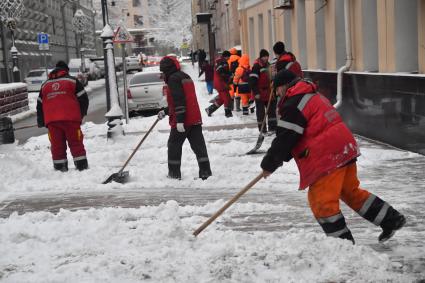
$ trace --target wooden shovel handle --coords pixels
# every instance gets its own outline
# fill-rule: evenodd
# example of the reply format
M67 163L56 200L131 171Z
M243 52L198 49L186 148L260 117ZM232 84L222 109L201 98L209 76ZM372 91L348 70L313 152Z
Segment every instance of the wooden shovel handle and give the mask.
M123 171L128 164L129 162L135 154L139 148L145 140L156 125L156 124L161 120L157 118L155 121L146 133L142 139L138 144L129 157L126 161L122 168L120 169L119 173L123 172Z
M197 229L192 233L195 237L199 234L208 226L219 216L229 207L235 202L244 194L250 189L263 177L263 173L261 173L256 177L247 185L231 199L220 209L203 224Z

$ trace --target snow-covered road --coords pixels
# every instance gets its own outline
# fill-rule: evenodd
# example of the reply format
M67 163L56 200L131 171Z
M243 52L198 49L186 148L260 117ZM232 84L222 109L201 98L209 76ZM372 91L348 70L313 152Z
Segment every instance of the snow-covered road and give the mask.
M66 173L53 172L47 136L34 137L23 145L0 145L0 169L3 181L0 185L0 212L5 218L0 219L0 282L291 282L414 282L425 277L425 248L423 242L425 235L425 204L423 176L425 169L425 156L396 149L359 138L362 154L358 161L359 173L363 187L380 196L407 216L408 224L386 244L377 244L379 229L363 220L342 204L342 208L357 243L354 247L349 242L325 237L309 210L305 191L297 191L298 174L294 162L286 164L266 180L262 180L209 227L196 238L191 235L194 230L260 172L261 155L244 155L255 143L258 131L254 128L214 131L204 131L214 176L205 181L197 179L197 163L187 142L183 148L182 181L167 179L167 121L162 120L128 166L132 180L126 184L100 184L106 177L117 171L140 139L141 135L128 135L111 142L105 140L106 126L87 123L83 126L90 169L82 172L71 170ZM211 117L203 116L205 126L254 123L256 116L224 118L224 110L220 109ZM146 131L154 121L155 117L133 119L126 127L126 132ZM206 107L209 99L203 82L196 82L198 97L202 109ZM44 210L48 209L56 212L38 211L19 215L10 211ZM262 149L267 149L273 137L267 137ZM186 70L196 79L192 66L185 66Z

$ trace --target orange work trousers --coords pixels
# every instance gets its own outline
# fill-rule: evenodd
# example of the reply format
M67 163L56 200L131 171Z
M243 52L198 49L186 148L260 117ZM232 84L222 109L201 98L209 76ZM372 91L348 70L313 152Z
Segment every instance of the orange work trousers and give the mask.
M368 198L371 193L359 187L360 183L357 177L357 167L355 162L353 163L338 169L327 175L321 178L308 188L308 198L311 209L316 219L329 217L340 213L339 199L345 202L348 206L357 212L361 209L364 203Z
M239 93L239 95L241 98L241 103L242 107L248 107L249 105L249 101L251 97L251 93Z

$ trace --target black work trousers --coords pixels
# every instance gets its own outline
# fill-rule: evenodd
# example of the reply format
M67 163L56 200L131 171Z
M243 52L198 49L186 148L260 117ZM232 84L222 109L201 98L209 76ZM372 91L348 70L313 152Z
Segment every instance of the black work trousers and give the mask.
M180 166L181 168L182 147L185 140L188 139L191 147L197 158L198 163L199 167L199 176L200 178L207 175L210 176L211 174L210 164L201 125L193 125L186 128L186 132L178 132L176 128L171 129L169 138L168 143L168 161L169 175L170 177L180 179L181 175Z
M267 117L268 130L271 131L276 131L277 124L276 115L276 100L274 99L270 102L270 106L268 110ZM268 101L263 101L259 99L255 99L256 106L256 110L257 122L259 131L261 131L261 127L265 114ZM265 125L263 129L263 133L267 132L267 126Z

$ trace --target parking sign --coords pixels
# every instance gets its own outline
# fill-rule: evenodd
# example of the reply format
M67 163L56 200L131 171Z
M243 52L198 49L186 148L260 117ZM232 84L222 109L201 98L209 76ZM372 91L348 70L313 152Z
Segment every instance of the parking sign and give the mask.
M39 50L49 50L49 35L45 33L38 33L37 35L37 39L39 46Z

